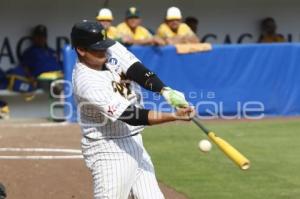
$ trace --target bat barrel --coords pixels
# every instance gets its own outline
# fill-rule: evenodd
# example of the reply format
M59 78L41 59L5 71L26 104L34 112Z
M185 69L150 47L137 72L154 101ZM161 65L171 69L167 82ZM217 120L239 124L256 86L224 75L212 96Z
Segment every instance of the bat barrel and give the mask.
M245 164L239 165L242 170L246 170L250 168L250 162L249 161L247 162L243 163Z
M250 168L250 161L236 149L227 142L221 138L216 136L215 133L206 128L205 126L201 124L197 117L198 116L196 116L192 118L192 121L205 133L206 133L209 138L225 153L227 157L228 157L243 170L246 170Z
M216 136L213 132L209 132L208 136L223 152L235 163L243 170L246 170L250 168L250 161L236 149L231 145L227 142L221 138Z

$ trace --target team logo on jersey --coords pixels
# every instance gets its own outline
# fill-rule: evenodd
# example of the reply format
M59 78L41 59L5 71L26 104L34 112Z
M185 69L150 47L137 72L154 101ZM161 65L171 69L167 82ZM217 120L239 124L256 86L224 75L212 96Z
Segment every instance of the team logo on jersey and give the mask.
M115 58L109 58L108 62L112 65L117 65L118 64L118 60Z
M129 99L130 99L133 93L131 89L130 83L126 77L124 73L123 73L119 76L121 77L121 81L120 82L112 81L112 86L114 90L114 92L117 92L123 96L124 98Z
M109 105L108 107L108 111L107 111L109 115L112 115L110 116L115 115L113 114L117 111L115 106L113 105Z

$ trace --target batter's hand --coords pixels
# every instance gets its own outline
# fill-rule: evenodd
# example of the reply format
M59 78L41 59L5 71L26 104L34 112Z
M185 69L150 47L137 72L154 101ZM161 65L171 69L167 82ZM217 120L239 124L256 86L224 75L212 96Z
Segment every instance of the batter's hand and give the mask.
M196 114L195 111L194 107L188 107L186 108L178 108L175 114L176 115L176 119L179 120L190 121L195 115Z
M172 106L176 108L181 108L188 107L189 105L185 98L184 94L176 90L174 90L168 87L164 87L161 93L167 102Z

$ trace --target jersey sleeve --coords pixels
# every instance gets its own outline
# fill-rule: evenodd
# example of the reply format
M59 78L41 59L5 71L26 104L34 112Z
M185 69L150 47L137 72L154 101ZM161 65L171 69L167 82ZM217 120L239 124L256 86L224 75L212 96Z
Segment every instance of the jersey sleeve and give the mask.
M117 44L115 44L107 50L107 60L106 67L109 69L113 70L119 74L123 73L126 74L130 66L137 62L140 62L140 60L124 46L118 42L115 43Z
M153 35L152 34L148 29L144 28L145 34L147 39L153 38Z
M34 60L34 52L33 54L31 49L28 49L22 54L21 59L21 63L22 65L27 67L31 66L33 62L32 60Z
M158 28L156 34L157 36L161 38L165 38L166 36L165 31L166 31L162 23Z
M128 31L128 28L125 23L124 21L123 23L121 23L116 27L117 31L119 37L128 36L133 36L129 33L131 33L129 29Z
M102 114L113 122L117 120L127 108L131 103L125 98L117 92L112 91L114 90L108 89L107 90L104 88L96 87L94 88L88 88L83 97L87 100L86 101L83 105L85 104L90 105L98 110Z
M157 30L157 33L156 33L158 37L165 38L171 38L175 36L175 33L171 31L171 29L164 23L162 23Z
M151 33L150 34L149 30L142 26L139 26L136 31L135 36L134 34L134 39L138 40L149 39L153 37Z
M107 31L107 37L113 40L115 40L120 39L118 37L118 33L116 27L110 26Z
M182 23L179 28L179 30L178 35L183 36L191 36L195 35L188 25L184 23Z

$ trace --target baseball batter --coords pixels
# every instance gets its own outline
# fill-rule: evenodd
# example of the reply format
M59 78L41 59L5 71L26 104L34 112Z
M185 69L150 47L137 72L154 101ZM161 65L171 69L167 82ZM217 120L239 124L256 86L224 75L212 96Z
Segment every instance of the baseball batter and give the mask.
M141 133L145 125L151 125L178 120L190 120L194 113L194 109L188 106L183 94L165 86L157 76L146 68L139 60L120 43L107 39L105 31L99 23L92 21L84 21L76 23L73 27L71 34L72 44L78 56L78 60L73 71L73 90L80 115L78 119L82 130L82 151L87 167L91 170L94 184L94 199L126 199L130 196L139 199L160 199L164 198L159 188L155 175L153 165L149 156L143 145ZM170 104L179 109L174 113L164 113L143 109L138 84L151 91L161 93Z

